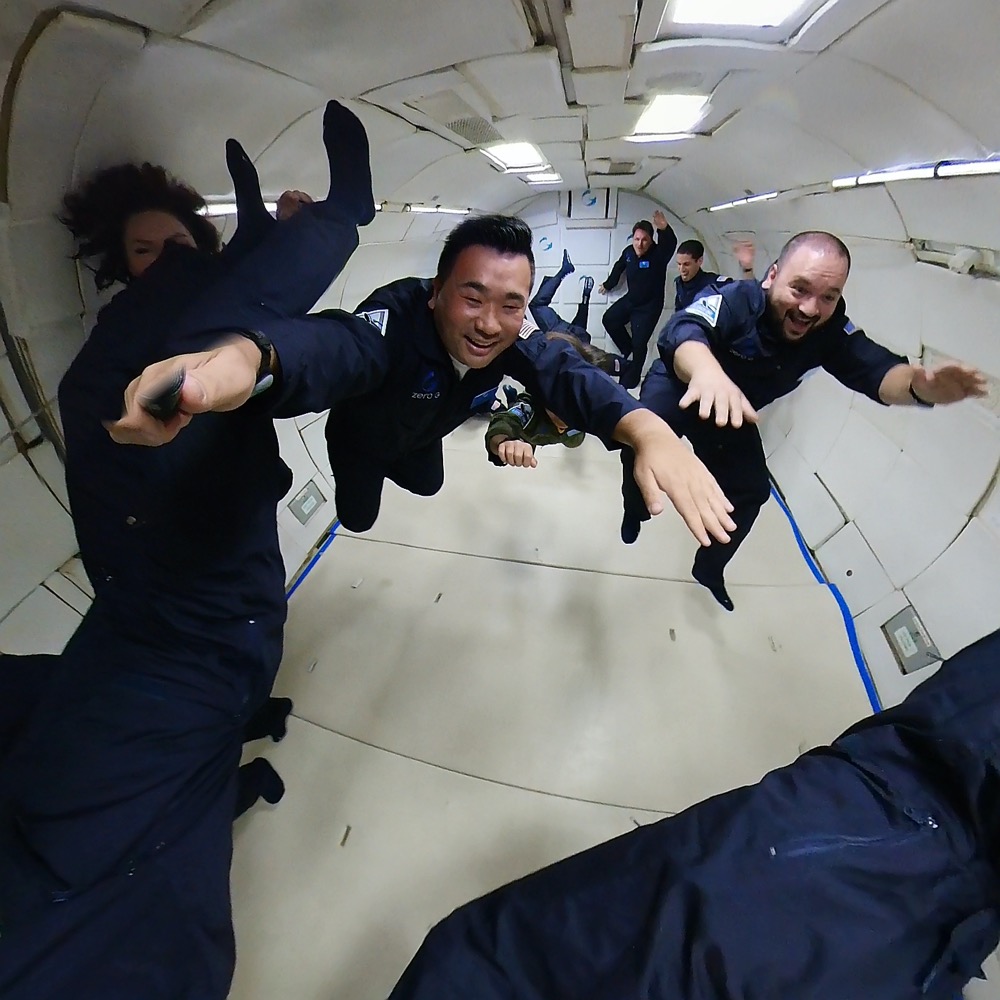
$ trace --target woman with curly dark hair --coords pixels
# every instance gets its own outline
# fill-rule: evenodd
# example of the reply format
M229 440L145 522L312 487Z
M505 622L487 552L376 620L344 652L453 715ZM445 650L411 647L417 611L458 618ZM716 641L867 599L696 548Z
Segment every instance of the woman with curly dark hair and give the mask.
M193 188L171 176L164 167L146 162L140 165L125 163L100 170L81 186L65 195L60 220L71 232L78 244L74 259L98 258L94 279L99 290L118 282L126 283L142 274L159 257L165 243L174 242L216 254L221 248L219 231L202 213L206 208L205 199Z

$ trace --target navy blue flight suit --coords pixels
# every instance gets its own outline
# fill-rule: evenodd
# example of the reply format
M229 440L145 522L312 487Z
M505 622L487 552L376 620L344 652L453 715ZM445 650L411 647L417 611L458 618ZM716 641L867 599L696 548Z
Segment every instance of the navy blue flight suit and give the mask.
M675 291L674 311L679 312L692 304L702 291L714 285L728 283L731 279L725 276L721 276L714 272L699 269L698 273L689 281L683 281L679 275L674 282Z
M602 321L609 335L623 356L631 355L631 363L622 374L621 383L625 388L632 388L639 384L646 357L647 347L664 304L666 273L667 266L677 246L677 237L669 226L664 230L656 230L655 241L641 258L630 244L622 253L603 284L607 291L617 286L623 272L627 278L628 291L605 311ZM626 323L631 325L631 337L626 328Z
M737 527L728 544L716 543L699 549L695 559L695 575L699 580L722 583L724 569L749 531L769 493L769 476L759 431L755 424L745 423L739 428L716 426L714 416L701 421L696 403L683 410L678 405L688 387L674 371L673 355L679 344L691 339L709 346L722 368L757 410L792 391L808 371L821 366L848 387L878 401L878 389L887 371L908 360L875 343L849 321L842 298L831 318L796 344L788 342L770 327L764 289L755 279L724 283L669 319L658 339L659 357L650 368L639 397L646 406L666 421L679 436L685 436L734 506L732 515ZM650 516L632 478L632 451L622 449L625 520L636 525Z
M759 783L722 794L552 865L461 907L432 929L390 996L392 1000L854 1000L955 1000L1000 939L1000 632L995 632L952 657L899 706L862 721L834 741L765 776Z
M549 304L559 287L565 275L561 272L545 277L540 283L538 290L529 303L529 311L535 322L543 333L558 332L570 334L582 342L588 344L592 341L587 329L589 318L590 293L585 293L571 322L564 321Z
M281 655L286 603L275 511L293 477L280 458L273 418L325 410L332 401L330 372L341 370L357 347L285 319L306 312L339 272L358 244L357 227L371 217L332 197L275 226L256 219L254 237L239 241L236 254L208 255L189 247L168 245L153 266L110 301L60 385L59 399L67 446L67 484L82 556L96 599L60 657L35 662L51 676L41 693L31 682L15 689L30 715L0 720L8 749L0 775L0 995L6 1000L222 1000L228 992L235 957L229 897L229 872L240 753L246 725L268 697ZM160 448L114 445L100 421L118 419L125 387L149 364L168 356L205 349L233 328L258 328L270 337L281 363L275 387L232 412L199 415L172 443ZM341 130L342 163L369 183L367 139L354 116L333 104L327 119Z
M547 340L539 331L520 338L488 366L459 375L438 334L428 302L433 289L430 279L404 278L374 291L352 315L331 309L308 319L314 323L350 324L351 337L361 338L367 347L357 366L347 366L335 377L345 384L341 402L331 408L326 425L326 440L336 487L336 510L342 525L355 532L368 530L377 519L385 479L417 495L430 496L439 492L444 480L442 438L463 423L482 400L492 398L505 374L523 384L532 396L575 428L594 434L612 448L616 423L640 405L603 372L585 361L568 343Z

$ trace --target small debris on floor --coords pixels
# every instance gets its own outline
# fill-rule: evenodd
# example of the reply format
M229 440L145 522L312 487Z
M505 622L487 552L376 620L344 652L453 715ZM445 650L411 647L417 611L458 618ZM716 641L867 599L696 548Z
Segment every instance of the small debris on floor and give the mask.
M350 825L347 825L344 832L343 836L340 842L340 846L343 847L346 843L352 829Z
M669 637L671 641L676 641L676 633L675 629L671 628L669 630Z
M318 660L313 660L307 668L307 672L313 672L315 668L318 664Z
M440 600L443 595L443 592L439 592L436 597L434 601L436 605Z
M352 585L352 589L358 589L363 582L363 577L356 580Z

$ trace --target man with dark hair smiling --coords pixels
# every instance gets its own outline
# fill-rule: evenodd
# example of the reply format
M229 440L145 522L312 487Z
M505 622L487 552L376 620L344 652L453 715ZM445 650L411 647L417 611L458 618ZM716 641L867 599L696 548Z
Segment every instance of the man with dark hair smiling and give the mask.
M789 240L761 283L749 279L719 286L670 318L658 340L659 354L641 388L640 400L689 440L734 505L733 517L737 526L728 545L707 547L697 553L691 573L726 610L734 610L722 574L769 495L769 477L757 422L757 410L793 390L808 371L821 366L848 387L882 404L931 406L986 395L985 378L976 369L950 362L928 371L872 341L848 320L842 294L852 262L846 244L828 232L806 231ZM631 481L630 452L623 448L623 541L634 542L647 515Z

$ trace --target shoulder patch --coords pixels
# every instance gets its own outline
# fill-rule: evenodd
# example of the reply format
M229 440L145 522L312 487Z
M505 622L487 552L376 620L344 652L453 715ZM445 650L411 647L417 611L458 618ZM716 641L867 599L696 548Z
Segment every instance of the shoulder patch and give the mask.
M858 328L856 326L852 321L846 319L844 326L844 332L847 334L851 334L857 331Z
M693 315L700 316L707 320L711 327L715 327L721 310L722 298L721 294L715 294L698 299L683 312Z
M526 339L536 332L540 329L531 317L529 312L526 309L524 320L518 335L520 339Z
M355 314L364 319L377 329L382 336L385 336L386 328L389 315L389 311L386 308L364 311Z

